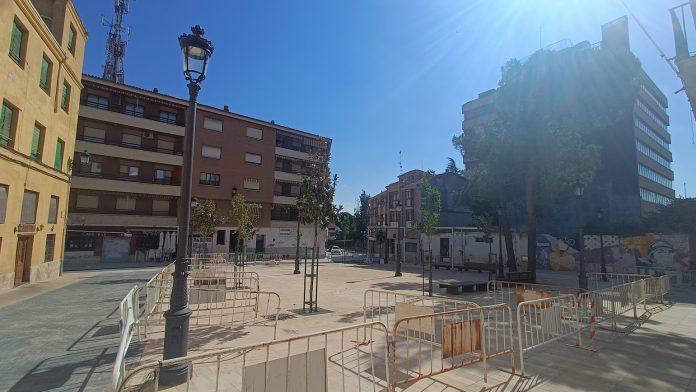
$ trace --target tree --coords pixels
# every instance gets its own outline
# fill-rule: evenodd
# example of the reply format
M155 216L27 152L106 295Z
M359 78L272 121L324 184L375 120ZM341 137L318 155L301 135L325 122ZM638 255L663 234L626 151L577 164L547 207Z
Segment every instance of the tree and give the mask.
M489 244L489 250L488 261L489 269L493 267L491 263L492 245L492 219L490 215L486 214L482 214L480 215L476 215L475 219L477 226L481 231L483 235L484 240ZM493 271L489 270L489 279Z
M457 167L456 163L454 159L450 157L448 157L448 162L445 171L446 173L461 174L463 173L463 171Z
M342 239L342 247L345 248L345 244L350 241L354 239L355 234L354 217L348 212L339 212L337 222L337 226L340 232L340 235Z
M368 230L369 222L369 204L371 197L363 190L358 199L358 207L355 208L354 213L354 224L355 236L360 236L360 241L363 242L365 241L365 236ZM367 243L364 243L365 247L367 247Z
M440 190L432 184L432 179L435 173L429 170L424 177L420 185L420 195L421 199L420 208L420 217L416 222L415 227L421 233L426 235L428 239L428 247L430 260L429 279L429 295L432 295L432 237L440 220L441 200Z
M658 211L647 216L643 223L645 229L652 232L670 234L674 233L691 234L696 234L696 198L686 198L682 199L674 199L671 204L659 207Z
M216 203L212 200L207 199L205 200L200 200L192 204L191 219L191 223L194 232L203 237L208 237L212 235L216 227L224 223L225 219L218 214L216 207Z
M640 82L640 64L630 52L622 52L605 49L596 50L585 44L561 51L538 51L525 62L510 60L504 67L494 103L494 119L467 131L452 141L462 153L467 166L467 176L478 197L496 207L523 201L527 213L528 251L529 269L536 280L536 216L539 211L552 208L560 202L569 198L574 188L588 186L601 164L601 149L596 143L613 134L612 129L631 122L633 108Z
M262 207L260 204L247 202L244 196L240 194L237 194L232 198L230 212L231 218L236 222L237 228L237 260L240 260L238 255L243 254L246 242L252 238L255 233L255 228L259 215L259 211Z

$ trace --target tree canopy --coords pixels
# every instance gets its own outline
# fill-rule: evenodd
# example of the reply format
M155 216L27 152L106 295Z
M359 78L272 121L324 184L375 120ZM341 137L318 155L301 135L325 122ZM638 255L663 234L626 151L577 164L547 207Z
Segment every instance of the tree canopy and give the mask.
M216 204L213 200L205 199L207 200L200 200L192 204L191 223L194 231L203 237L207 237L213 234L215 227L224 223L226 221L217 213Z

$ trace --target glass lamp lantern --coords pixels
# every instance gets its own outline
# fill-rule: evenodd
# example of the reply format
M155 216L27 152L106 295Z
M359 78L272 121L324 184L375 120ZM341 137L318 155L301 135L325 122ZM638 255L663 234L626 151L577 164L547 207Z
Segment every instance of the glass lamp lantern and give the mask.
M192 34L183 34L179 37L179 41L182 52L183 60L183 69L186 80L193 83L198 84L204 80L207 69L208 61L212 54L214 49L211 41L203 38L204 29L197 25L191 28Z

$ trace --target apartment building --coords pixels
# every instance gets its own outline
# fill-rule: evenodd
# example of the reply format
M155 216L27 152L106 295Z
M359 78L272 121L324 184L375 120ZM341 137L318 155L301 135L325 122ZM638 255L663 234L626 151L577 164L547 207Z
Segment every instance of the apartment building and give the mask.
M70 264L159 260L168 258L175 250L177 223L177 202L180 192L186 102L180 99L130 86L115 83L98 77L83 75L84 88L80 97L73 174L70 197L69 218L66 245L66 262Z
M384 191L370 198L369 210L368 248L370 256L389 262L400 260L407 263L416 263L419 259L420 250L432 246L433 256L440 260L452 258L455 240L455 232L460 236L464 231L469 232L476 231L473 227L474 220L470 210L459 202L457 196L464 184L464 179L457 174L445 172L434 176L429 180L433 186L439 190L441 199L440 216L436 232L430 240L416 229L416 223L421 217L421 198L420 189L422 182L426 180L426 172L415 169L399 175L397 181L386 186Z
M2 82L0 96L0 289L13 287L24 283L48 280L57 277L61 272L70 178L78 112L85 41L87 34L71 0L14 0L4 2L0 8L0 78Z
M232 196L242 193L248 201L260 204L256 235L246 244L247 252L286 255L294 255L296 243L298 210L296 204L303 169L313 156L329 154L332 140L321 136L233 113L226 107L221 110L206 106L201 106L197 115L196 154L193 167L194 179L193 195L197 198L214 200L221 215L228 217ZM235 252L237 244L235 220L228 219L227 223L217 229L214 238L205 241L200 245L217 252ZM313 227L301 226L301 246L312 246L314 237ZM318 242L323 250L327 234L321 230Z
M594 182L584 191L581 208L585 222L595 219L596 211L601 209L607 222L627 223L636 222L659 206L671 203L676 195L671 185L675 175L671 169L672 156L670 148L669 118L666 111L668 104L667 98L647 74L641 71L641 84L634 101L632 118L595 142L602 146L602 164L595 176ZM630 50L627 19L623 17L602 26L602 42L594 45L584 42L564 50ZM495 118L495 90L489 90L461 106L464 117L462 126L465 131ZM577 210L574 200L570 200L553 216L541 217L538 227L541 232L568 234L577 232Z

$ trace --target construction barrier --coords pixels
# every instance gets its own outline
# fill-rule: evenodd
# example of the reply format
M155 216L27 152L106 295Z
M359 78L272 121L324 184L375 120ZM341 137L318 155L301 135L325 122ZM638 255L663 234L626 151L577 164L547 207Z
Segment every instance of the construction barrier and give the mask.
M576 346L582 346L579 318L578 300L575 295L569 294L560 296L533 300L520 303L517 307L517 325L521 372L524 374L525 370L524 356L527 351L569 336L576 336Z
M281 392L304 391L322 392L333 391L373 391L390 390L389 375L387 364L387 351L388 331L384 323L372 322L247 346L216 351L174 359L154 362L138 367L128 374L117 386L117 391L127 391L138 388L157 391L161 369L174 365L189 364L189 372L185 385L180 386L181 390L217 391L226 390L257 392Z
M390 362L391 380L394 387L404 386L425 378L477 363L483 363L484 371L484 381L487 381L487 360L500 355L510 354L513 374L515 368L512 314L510 307L506 304L456 310L408 317L397 320L393 327L390 346Z
M493 280L488 282L487 289L487 297L492 299L494 304L500 304L504 303L509 304L514 310L520 303L538 299L556 297L570 294L576 296L580 293L587 291L576 287L570 287L551 285Z
M119 319L118 323L120 334L120 338L119 345L112 371L111 388L116 389L125 374L125 365L127 353L136 327L138 322L138 318L140 313L139 300L140 289L135 285L126 295L119 305Z
M597 290L611 287L625 284L644 279L650 276L649 275L633 274L607 273L593 272L586 273L589 290Z
M397 319L409 316L472 308L481 306L473 302L452 299L445 297L435 297L405 294L392 291L369 289L364 292L363 312L364 316L363 322L374 321L378 321L384 323L389 329Z

